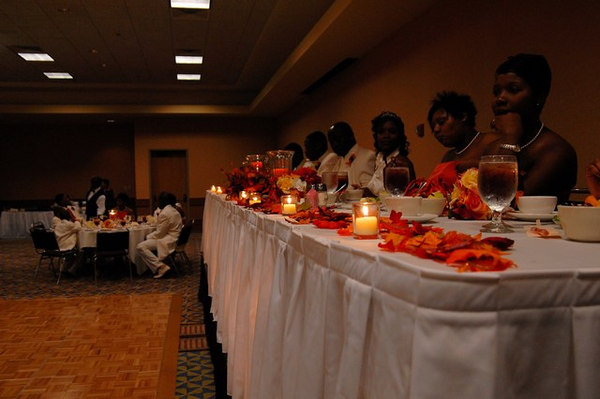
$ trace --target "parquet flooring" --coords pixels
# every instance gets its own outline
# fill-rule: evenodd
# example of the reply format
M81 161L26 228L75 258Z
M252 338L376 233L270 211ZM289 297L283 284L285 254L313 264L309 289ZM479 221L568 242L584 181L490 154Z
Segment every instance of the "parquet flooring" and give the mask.
M174 397L182 297L177 294L148 294L144 295L119 295L21 300L0 300L0 398L156 398L160 399Z

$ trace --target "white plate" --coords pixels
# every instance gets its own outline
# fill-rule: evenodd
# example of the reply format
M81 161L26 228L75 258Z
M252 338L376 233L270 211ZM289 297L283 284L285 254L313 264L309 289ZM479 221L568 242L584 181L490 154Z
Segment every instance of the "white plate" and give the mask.
M402 215L402 218L407 220L410 222L426 222L434 219L438 216L435 214L423 214L419 215L407 216Z
M557 214L556 212L545 214L526 213L517 211L513 212L509 212L509 214L519 220L526 221L535 221L538 219L541 221L552 221L552 220Z

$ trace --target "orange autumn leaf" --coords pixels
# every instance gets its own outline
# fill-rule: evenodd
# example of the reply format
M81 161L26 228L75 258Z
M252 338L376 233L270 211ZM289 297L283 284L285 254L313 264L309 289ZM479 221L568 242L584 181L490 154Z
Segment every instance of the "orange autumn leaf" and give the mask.
M585 198L585 204L587 204L596 207L600 207L600 201L593 196L594 195L590 195Z
M447 264L452 266L457 265L459 271L502 271L514 266L514 262L502 257L502 253L491 248L487 249L460 249L452 251L446 260Z

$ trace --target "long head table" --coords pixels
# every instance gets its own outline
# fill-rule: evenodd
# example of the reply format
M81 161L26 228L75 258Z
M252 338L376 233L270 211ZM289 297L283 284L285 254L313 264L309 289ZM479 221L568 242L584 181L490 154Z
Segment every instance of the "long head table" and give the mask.
M208 266L209 291L213 299L211 312L218 323L218 337L228 355L228 390L234 398L515 398L600 398L600 244L531 238L521 230L505 236L516 241L509 256L519 268L497 273L459 273L444 264L402 253L388 253L377 249L378 240L359 240L338 236L335 231L287 223L281 216L259 214L207 192L203 221L203 253ZM482 222L434 219L435 226L476 235Z

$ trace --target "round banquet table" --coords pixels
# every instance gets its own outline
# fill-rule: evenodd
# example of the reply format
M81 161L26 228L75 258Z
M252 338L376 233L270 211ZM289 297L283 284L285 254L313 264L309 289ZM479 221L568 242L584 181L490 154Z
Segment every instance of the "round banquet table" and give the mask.
M29 229L32 224L36 222L42 222L46 228L50 228L52 223L53 213L52 211L3 211L0 216L0 238L21 238L29 236Z
M129 257L132 263L136 264L136 270L139 276L148 268L142 260L137 258L137 245L144 240L149 233L155 230L155 226L143 225L139 225L139 226L128 228L129 232ZM83 228L78 233L78 249L87 248L96 248L96 239L98 232L107 233L123 231L119 229L93 229Z
M382 240L357 240L309 225L291 225L279 215L265 215L243 208L207 192L203 220L202 250L206 262L212 313L217 324L217 337L227 355L227 389L234 399L251 398L498 398L600 398L600 270L600 244L528 237L522 228L530 222L513 222L518 231L503 236L516 240L513 248L506 256L519 266L503 272L460 273L444 264L406 254L383 252L376 245ZM483 222L435 218L431 225L477 235Z

